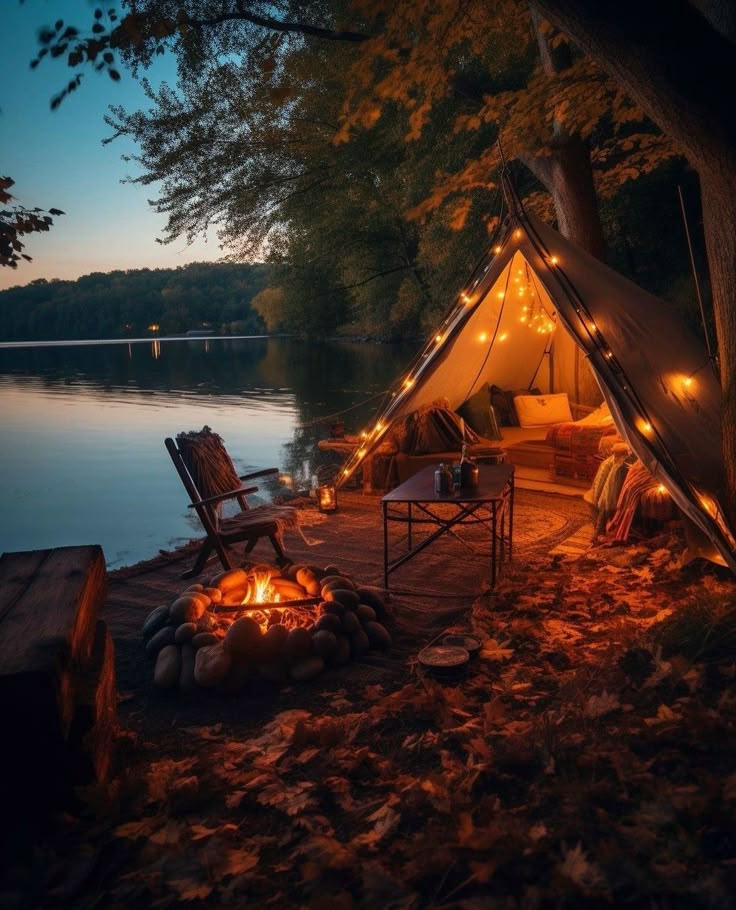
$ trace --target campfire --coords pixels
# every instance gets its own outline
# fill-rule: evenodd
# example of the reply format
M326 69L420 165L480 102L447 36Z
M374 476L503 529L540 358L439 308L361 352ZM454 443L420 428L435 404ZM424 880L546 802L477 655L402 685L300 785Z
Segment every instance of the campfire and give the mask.
M361 585L332 565L322 569L314 566L292 565L282 569L266 566L226 571L205 583L190 585L171 605L155 608L142 627L148 653L155 658L154 683L160 688L190 691L200 687L238 693L255 680L282 681L305 681L318 676L326 667L342 665L367 653L372 648L388 648L391 638L383 623L387 614L381 590Z
M319 607L322 598L314 596L309 597L305 589L302 596L292 596L295 589L284 591L283 581L279 586L280 575L275 575L272 569L254 569L249 573L246 588L246 592L241 601L234 601L231 594L226 603L212 607L213 612L228 613L251 617L257 622L264 635L272 625L280 624L288 630L301 626L308 626L316 622L320 614Z

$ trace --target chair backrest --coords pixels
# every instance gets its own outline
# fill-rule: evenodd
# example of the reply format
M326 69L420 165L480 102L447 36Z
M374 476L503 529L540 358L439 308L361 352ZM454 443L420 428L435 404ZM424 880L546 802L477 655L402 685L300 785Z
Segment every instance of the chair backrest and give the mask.
M176 441L180 455L201 497L206 498L238 489L241 483L230 457L220 436L206 426L202 430L177 434Z
M196 431L178 434L175 441L171 438L165 438L165 445L194 507L208 534L216 535L218 530L220 510L217 506L202 503L203 499L239 488L240 481L229 456L220 437L205 426L201 432Z

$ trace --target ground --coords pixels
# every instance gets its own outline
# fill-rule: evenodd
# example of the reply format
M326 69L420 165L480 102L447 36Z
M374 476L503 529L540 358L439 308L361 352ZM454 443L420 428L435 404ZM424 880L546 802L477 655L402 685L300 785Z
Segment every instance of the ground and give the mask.
M190 705L141 688L138 665L121 634L121 727L116 778L82 792L79 812L60 818L54 831L5 876L0 906L52 908L211 906L343 908L731 907L736 889L736 684L736 583L725 571L699 561L679 570L680 531L671 527L658 536L618 547L567 548L526 542L494 591L428 605L395 594L392 651L326 674L309 686L228 699L212 696ZM433 679L416 664L417 649L437 633L450 626L479 632L486 643L462 677Z

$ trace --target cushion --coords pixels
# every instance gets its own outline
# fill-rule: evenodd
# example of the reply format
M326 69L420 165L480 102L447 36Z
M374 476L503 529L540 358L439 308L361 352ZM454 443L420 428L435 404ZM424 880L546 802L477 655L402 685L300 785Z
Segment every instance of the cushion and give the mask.
M441 407L430 407L416 412L416 429L412 454L418 455L450 451L460 451L463 438L463 429L460 419L457 414L447 408ZM471 443L477 441L477 435L471 426L465 425L464 437L467 442Z
M509 409L509 403L505 391L497 385L490 385L490 403L493 408L499 426L512 426L513 419Z
M490 389L485 383L477 392L463 403L457 410L457 414L462 417L468 426L481 436L492 440L500 438L496 419L491 411Z
M544 426L558 423L571 422L572 418L567 393L557 393L559 394L536 395L518 395L513 399L519 421L520 427L527 427Z

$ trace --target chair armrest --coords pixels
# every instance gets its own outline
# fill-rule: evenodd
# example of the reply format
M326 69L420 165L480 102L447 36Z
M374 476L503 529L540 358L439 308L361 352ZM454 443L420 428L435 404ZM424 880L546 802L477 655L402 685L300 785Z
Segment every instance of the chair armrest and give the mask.
M262 477L279 474L280 473L279 468L270 468L268 469L264 469L254 472L239 476L239 480L246 480L254 478Z
M215 495L210 497L199 500L198 502L189 504L187 508L195 508L201 505L209 505L214 504L238 497L239 496L257 492L259 488L256 485L251 487L245 487Z

